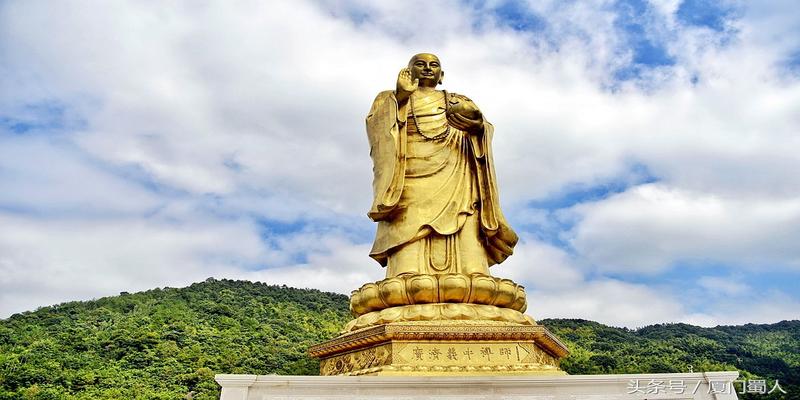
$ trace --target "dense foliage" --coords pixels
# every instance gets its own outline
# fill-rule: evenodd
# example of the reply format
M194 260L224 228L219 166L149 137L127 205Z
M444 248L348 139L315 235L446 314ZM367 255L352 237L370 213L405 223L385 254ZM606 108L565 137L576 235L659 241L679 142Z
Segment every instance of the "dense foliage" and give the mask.
M724 371L740 371L740 380L754 380L767 379L766 391L772 390L777 379L780 387L788 393L784 395L777 390L770 394L738 394L741 399L800 399L800 321L785 321L766 325L720 326L713 328L705 328L684 324L658 324L634 330L610 327L591 321L568 319L550 319L538 321L546 326L564 342L571 351L571 355L562 361L562 367L571 374L608 374ZM735 384L737 392L741 391L741 384Z
M317 374L319 366L304 353L310 345L334 337L349 317L347 297L343 295L239 281L209 280L181 289L165 288L83 302L73 302L16 315L0 322L0 399L183 399L191 391L193 399L219 399L219 392L212 376L217 373Z
M165 288L83 302L72 302L15 315L0 322L0 399L217 399L220 394L212 376L216 373L283 374L317 374L319 364L304 353L310 345L333 337L348 319L347 297L343 295L239 281L209 279L186 288ZM749 395L759 399L800 399L800 321L785 321L777 324L706 328L682 324L655 325L636 330L608 327L588 320L540 320L567 343L573 353L561 365L571 374L708 371L715 370L740 370L745 377L761 377L778 380L788 395Z

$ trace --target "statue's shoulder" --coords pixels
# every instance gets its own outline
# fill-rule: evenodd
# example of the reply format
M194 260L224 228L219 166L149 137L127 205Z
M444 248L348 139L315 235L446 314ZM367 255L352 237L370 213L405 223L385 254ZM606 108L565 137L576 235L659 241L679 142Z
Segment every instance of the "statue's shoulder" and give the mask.
M383 91L379 92L375 99L375 101L382 100L386 100L386 99L394 97L394 91L390 90L385 90L387 91Z
M369 112L367 116L368 121L372 117L377 113L381 114L387 112L391 112L391 110L397 108L397 101L394 94L394 91L389 90L378 93L372 104Z
M394 92L395 91L388 90L380 92L373 101L370 113L371 116L375 110L383 108L386 104L392 104L392 101L396 102Z
M447 97L448 101L452 104L456 104L460 102L472 102L472 100L466 96L465 95L453 92L447 92Z

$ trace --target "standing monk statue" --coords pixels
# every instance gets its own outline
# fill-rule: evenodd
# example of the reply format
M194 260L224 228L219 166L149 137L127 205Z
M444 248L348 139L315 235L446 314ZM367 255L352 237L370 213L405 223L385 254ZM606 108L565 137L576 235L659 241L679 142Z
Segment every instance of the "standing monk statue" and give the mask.
M368 282L350 293L350 310L353 316L338 337L310 348L308 353L320 359L320 375L482 375L565 374L558 367L558 360L569 353L559 340L525 313L528 306L524 287L508 279L491 275L488 267L502 262L511 255L518 239L500 211L491 147L493 129L476 105L465 96L436 89L443 77L440 61L434 54L423 53L413 56L397 78L396 90L378 93L366 120L367 130L374 167L374 200L368 215L379 224L370 256L387 268L385 278L376 282Z
M518 237L507 223L500 208L491 148L493 126L485 120L477 106L465 96L436 89L444 77L439 57L428 53L416 54L398 75L396 89L378 94L366 119L367 131L374 168L374 200L367 216L379 224L370 256L387 268L386 278L407 274L489 274L489 267L502 262L512 253Z

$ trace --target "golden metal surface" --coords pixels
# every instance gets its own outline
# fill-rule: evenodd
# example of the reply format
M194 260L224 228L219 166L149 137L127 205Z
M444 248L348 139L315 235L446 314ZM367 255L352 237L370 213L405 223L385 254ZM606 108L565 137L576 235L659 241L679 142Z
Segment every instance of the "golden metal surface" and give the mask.
M311 348L309 353L321 359L320 374L325 375L441 375L565 374L559 368L559 359L568 353L561 342L542 326L523 326L505 323L464 323L458 320L444 323L408 323L390 324L351 333Z
M357 317L371 312L404 305L434 303L465 303L491 305L523 312L526 308L526 299L523 287L508 279L503 279L481 274L464 275L448 273L432 275L414 274L405 274L373 283L368 283L351 293L350 309L353 315Z
M436 90L444 76L438 56L424 53L415 55L398 75L395 91L380 92L374 101L366 119L367 131L373 163L373 202L368 215L378 226L370 256L386 268L386 279L365 285L351 293L351 311L355 318L346 325L341 336L308 349L311 356L321 358L321 375L482 375L563 374L558 361L569 353L566 347L545 328L523 313L527 306L524 288L510 280L490 276L489 267L502 262L512 254L518 238L506 221L500 208L492 155L493 128L473 101L463 95Z
M435 90L443 78L440 60L433 54L417 54L398 75L396 90L381 92L376 98L366 119L367 131L374 166L373 201L368 216L379 224L370 256L387 268L387 279L406 273L421 274L456 273L467 275L475 273L489 275L489 266L502 262L511 254L518 238L506 221L499 206L491 145L494 129L484 118L479 108L467 96Z
M493 321L508 322L523 325L535 325L535 321L528 316L516 310L489 305L461 303L433 303L431 304L416 304L393 307L364 314L350 321L345 327L343 332L359 330L371 326L400 322L431 321L465 321L469 320L482 322Z

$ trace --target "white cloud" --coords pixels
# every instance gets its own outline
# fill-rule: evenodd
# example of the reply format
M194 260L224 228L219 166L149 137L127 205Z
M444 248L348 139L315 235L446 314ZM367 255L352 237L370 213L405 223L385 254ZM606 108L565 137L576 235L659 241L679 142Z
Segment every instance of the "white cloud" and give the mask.
M576 260L559 248L526 237L517 247L514 255L501 265L493 267L492 274L523 284L526 288L528 303L527 313L536 319L551 318L582 318L616 326L638 327L665 321L679 321L682 317L683 308L678 300L665 289L653 288L645 285L628 283L613 279L604 278L589 280L576 264Z
M307 232L266 238L271 244L267 245L253 224L245 220L214 220L195 214L185 220L176 221L168 217L147 219L124 218L95 220L43 219L0 214L0 266L0 318L13 313L70 300L80 300L165 286L185 286L209 277L243 279L347 293L366 282L380 280L385 272L377 263L366 257L369 246L352 244L336 232L323 233Z
M688 279L670 283L666 280L637 283L607 277L595 276L580 265L580 261L560 249L526 237L519 245L514 255L501 265L493 267L492 274L512 279L526 287L528 306L526 313L537 319L552 318L578 318L592 320L608 325L635 328L658 323L673 322L683 322L703 326L713 326L725 324L765 323L798 318L799 301L778 289L755 290L738 277L724 277L708 276L700 277L696 283Z
M337 2L161 4L126 2L93 4L5 2L0 12L0 115L21 115L27 106L48 102L63 104L86 123L59 133L60 141L3 137L0 167L0 206L62 213L54 223L44 215L4 215L0 231L4 271L14 271L0 288L23 288L3 312L12 312L43 303L194 280L220 274L347 292L383 272L366 256L367 247L314 227L339 224L351 230L370 204L370 166L363 119L375 92L392 88L396 74L413 52L434 51L443 58L446 88L472 97L496 126L495 155L503 202L517 208L575 185L586 187L610 180L631 180L631 165L643 165L660 181L568 211L577 223L567 237L575 254L528 239L513 258L493 271L527 282L545 317L567 314L623 324L687 318L680 299L650 285L582 275L591 267L628 273L663 271L676 262L712 260L751 270L768 263L793 268L798 265L798 223L800 123L800 83L785 69L785 59L797 49L798 23L792 2L748 6L727 32L685 27L675 22L676 1L653 1L655 11L647 14L647 35L661 39L676 62L609 90L615 70L629 62L633 54L615 23L616 15L607 2L531 2L530 7L546 21L542 33L515 32L485 10L475 10L458 2ZM288 222L311 221L303 232L261 238L255 221L264 218ZM150 190L108 170L140 170L159 190ZM74 273L97 277L85 282L46 280L36 289L36 277L60 277ZM526 223L551 223L546 214L520 211ZM239 264L267 264L275 270L251 271ZM725 314L698 314L698 320L721 321ZM93 209L95 216L64 212ZM429 18L415 14L423 5Z
M683 0L649 0L649 3L659 12L665 17L668 18L672 17L678 10L679 7Z
M590 263L604 270L643 273L659 272L679 262L698 263L708 261L755 269L768 265L775 267L794 268L800 267L800 250L796 245L800 232L800 199L754 199L725 197L707 193L676 189L660 184L642 185L603 201L575 206L573 210L581 220L570 233L570 242L577 252Z
M705 276L698 279L698 284L705 289L717 295L739 295L745 293L752 288L748 285L735 279L728 277Z
M684 317L684 322L702 326L737 325L751 323L759 324L772 323L784 320L796 320L800 318L800 302L795 298L784 293L770 290L753 298L737 298L715 302L704 311L691 314Z
M517 245L514 251L514 255L501 264L492 267L490 272L494 275L508 278L525 285L528 290L537 289L555 289L573 287L583 281L583 276L580 270L573 265L573 259L562 250L554 246L530 238L526 238Z
M0 137L0 173L4 176L0 181L0 203L7 207L18 208L36 212L79 212L92 214L117 213L139 215L155 209L163 204L163 200L141 188L139 184L127 180L103 169L94 164L92 159L65 140L57 138L48 139L36 137Z
M12 313L58 302L116 294L121 291L137 291L166 285L181 286L213 276L227 275L245 265L257 263L269 256L253 227L248 222L200 221L177 224L160 221L136 219L75 220L20 217L3 213L0 217L0 262L0 314L4 317Z
M285 284L289 286L301 288L314 288L322 290L347 294L368 282L375 282L385 278L385 270L375 261L366 257L371 246L367 245L355 245L339 238L327 237L321 241L326 250L309 255L307 262L276 268L239 273L239 277L246 279L274 284Z
M667 321L682 321L684 317L684 308L678 299L671 293L641 284L633 284L611 279L597 279L565 290L553 291L532 291L528 296L530 303L528 313L540 318L582 318L613 326L622 326L634 328Z

